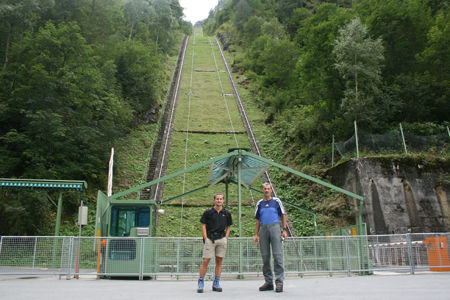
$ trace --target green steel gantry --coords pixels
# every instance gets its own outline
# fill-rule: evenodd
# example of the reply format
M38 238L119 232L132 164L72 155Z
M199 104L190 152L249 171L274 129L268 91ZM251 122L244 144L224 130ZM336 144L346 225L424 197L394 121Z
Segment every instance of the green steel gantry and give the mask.
M60 222L61 224L62 202L62 192L67 191L75 191L82 192L87 189L87 182L80 180L61 180L39 179L20 179L4 178L0 178L0 189L17 190L50 190L59 191L58 204L56 205L49 196L49 200L57 207L57 214L55 228L55 236L59 236Z
M108 224L114 219L114 224L118 221L117 216L112 217L114 209L132 209L131 207L137 206L148 207L149 216L148 229L146 223L143 229L135 224L133 229L130 229L126 234L132 237L139 229L147 236L153 236L155 215L157 206L181 198L219 183L224 183L226 186L226 204L228 201L228 187L229 183L233 183L237 185L238 189L238 212L239 236L242 236L241 219L242 215L241 186L254 190L251 186L270 166L273 166L334 190L359 200L358 229L359 235L363 235L362 220L362 211L363 197L319 179L315 178L266 158L253 154L247 149L235 148L224 154L203 162L154 180L112 195L109 197L99 190L97 201L96 230L97 236L107 236L111 234L111 228L113 225ZM164 182L177 176L192 172L210 165L210 175L208 181L204 186L198 187L182 194L159 202L152 200L126 200L121 198L125 196L151 186L160 182ZM117 269L128 267L127 262L123 262L115 260L111 260L108 265L110 268L117 267ZM243 254L243 245L239 244L239 273L238 278L242 278L243 270L243 265L241 261ZM295 204L283 202L303 211L312 214L314 218L314 225L317 233L316 213L303 209ZM361 258L363 254L362 244L361 243L360 252ZM142 255L150 255L147 259L151 259L151 254L139 254ZM108 253L114 251L111 247Z
M97 203L97 219L96 230L100 229L101 226L100 221L108 206L112 203L118 202L120 198L158 183L163 182L178 176L195 171L210 164L211 168L210 175L208 182L203 186L194 189L177 196L162 201L158 203L154 200L133 200L140 204L144 202L155 207L186 196L199 191L205 189L218 183L225 183L227 192L229 183L237 184L238 188L238 196L239 210L238 214L239 228L239 236L242 232L241 227L241 186L254 190L251 186L270 166L273 166L301 177L356 199L359 200L358 213L358 234L363 234L362 221L362 213L363 197L324 181L305 174L301 172L275 162L269 159L253 154L247 149L236 148L238 149L230 149L229 152L211 159L165 176L112 195L108 197L99 190L99 200ZM314 223L316 227L316 218L313 212L303 209L292 203L285 203L314 216ZM151 210L150 217L150 224L152 224L153 216L153 210ZM226 202L228 199L228 193L226 192Z

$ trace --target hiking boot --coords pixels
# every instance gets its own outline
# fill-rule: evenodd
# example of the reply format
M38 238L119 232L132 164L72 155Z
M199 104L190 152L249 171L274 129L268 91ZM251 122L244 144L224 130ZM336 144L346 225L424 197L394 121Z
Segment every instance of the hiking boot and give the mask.
M204 279L200 278L198 280L198 284L197 293L203 293L204 285Z
M283 285L282 283L278 283L277 282L276 287L275 291L278 292L276 293L283 292Z
M218 280L214 280L212 288L212 290L218 292L222 292L222 288L221 288Z
M259 287L259 291L266 291L273 290L274 288L273 284L265 282L262 286Z

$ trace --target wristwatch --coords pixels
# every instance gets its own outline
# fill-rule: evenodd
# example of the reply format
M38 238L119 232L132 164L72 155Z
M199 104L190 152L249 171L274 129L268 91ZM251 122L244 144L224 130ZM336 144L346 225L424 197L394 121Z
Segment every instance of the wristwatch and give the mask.
M288 229L289 228L285 227L284 226L283 231L288 231Z

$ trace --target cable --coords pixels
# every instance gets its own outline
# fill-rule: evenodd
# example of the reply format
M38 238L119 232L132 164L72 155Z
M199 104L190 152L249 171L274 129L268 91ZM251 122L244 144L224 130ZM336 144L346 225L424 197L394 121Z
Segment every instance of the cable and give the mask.
M188 109L186 125L185 151L184 164L184 169L188 168L187 167L187 158L189 139L190 112L191 106L192 84L193 77L194 61L196 41L196 31L194 31L193 52L192 51L191 62L191 67L190 78L188 98ZM185 198L183 197L181 200L180 224L179 235L181 238L182 234L183 215ZM186 173L183 174L182 194L185 194Z
M236 144L236 147L239 147L239 143L238 142L233 124L230 113L228 105L224 91L222 82L220 76L219 70L214 52L211 41L212 40L208 39L213 57L216 69L216 73L218 74L219 83L221 88L222 94L223 100L224 98L225 105L228 115L231 127L233 132L233 136L235 140Z

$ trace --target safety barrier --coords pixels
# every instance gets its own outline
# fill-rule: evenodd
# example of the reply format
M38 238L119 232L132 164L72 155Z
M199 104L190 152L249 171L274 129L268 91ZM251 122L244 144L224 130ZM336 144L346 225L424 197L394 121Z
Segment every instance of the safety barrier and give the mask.
M43 237L3 236L0 241L0 275L58 275L70 278L82 275L93 275L101 277L119 276L148 277L168 276L177 278L184 275L195 276L200 268L203 244L201 238L119 237L96 238L92 237ZM356 236L301 237L289 238L284 241L284 261L286 274L301 275L323 273L348 273L369 274L376 271L408 272L412 274L418 270L439 271L450 271L448 244L450 233L425 233L415 234ZM227 255L223 262L223 275L245 277L245 275L262 275L262 262L257 245L253 244L253 238L229 238ZM208 274L213 274L214 262L209 265Z

